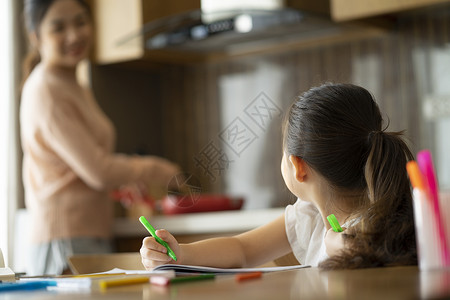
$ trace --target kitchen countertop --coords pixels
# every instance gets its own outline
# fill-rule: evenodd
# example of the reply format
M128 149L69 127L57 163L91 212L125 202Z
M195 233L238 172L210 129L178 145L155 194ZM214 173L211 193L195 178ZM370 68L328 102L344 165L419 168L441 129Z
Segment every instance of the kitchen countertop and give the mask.
M244 232L265 224L275 219L283 214L285 209L283 206L278 208L273 208L253 210L239 210L215 212L210 212L170 215L165 215L145 216L156 229L165 229L176 235L208 234L238 232ZM149 235L146 230L137 219L135 220L126 217L116 219L114 225L114 235L117 237L132 237Z
M284 214L285 207L274 208L246 210L239 210L171 215L165 215L145 216L155 228L163 228L168 230L175 235L189 235L238 233L250 230L267 223ZM15 237L21 237L14 240L14 270L17 272L25 272L26 268L26 263L28 255L27 250L30 246L30 238L29 226L21 226L28 223L28 213L26 209L19 209L16 214L15 227ZM116 219L114 224L113 233L116 238L141 238L149 234L137 219L124 217Z

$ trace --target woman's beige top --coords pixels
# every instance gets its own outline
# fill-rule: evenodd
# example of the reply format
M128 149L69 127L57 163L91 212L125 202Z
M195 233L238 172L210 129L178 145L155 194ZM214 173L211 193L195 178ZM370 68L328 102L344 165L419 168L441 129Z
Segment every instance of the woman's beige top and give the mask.
M110 190L123 184L134 182L152 180L152 162L149 158L127 156L113 153L115 134L112 124L99 107L90 92L81 88L74 80L67 80L67 75L47 68L39 64L33 71L25 83L22 94L20 118L22 146L24 151L23 170L26 204L32 216L28 226L32 228L32 236L35 243L47 242L53 239L77 237L95 237L108 238L111 233L113 213L112 202L108 196Z

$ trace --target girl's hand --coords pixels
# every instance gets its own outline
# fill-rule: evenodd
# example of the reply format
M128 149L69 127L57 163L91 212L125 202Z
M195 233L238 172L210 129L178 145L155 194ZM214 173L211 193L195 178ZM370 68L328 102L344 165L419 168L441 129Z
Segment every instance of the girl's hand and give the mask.
M157 242L155 238L151 237L144 238L142 246L140 250L141 258L142 263L146 270L151 270L155 267L159 265L170 263L175 263L167 254L167 249L162 245ZM161 229L156 231L156 235L168 243L170 247L174 252L177 257L178 262L179 260L181 251L180 246L175 238L167 230Z
M344 232L334 232L332 228L330 228L327 232L324 239L325 244L327 253L330 257L337 254L341 250L345 247L344 244L343 234L345 234L345 228L343 228Z

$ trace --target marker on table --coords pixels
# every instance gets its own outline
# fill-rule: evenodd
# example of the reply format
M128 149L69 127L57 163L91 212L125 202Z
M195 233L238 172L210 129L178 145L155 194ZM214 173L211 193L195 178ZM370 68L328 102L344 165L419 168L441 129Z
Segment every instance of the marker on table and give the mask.
M126 278L112 279L108 279L100 280L99 282L99 286L101 290L104 290L110 287L127 285L144 283L148 283L149 281L149 277L147 276L139 276L135 277Z
M252 279L256 279L262 277L262 272L252 272L248 273L244 273L236 274L235 278L237 279L235 280L239 282Z
M51 286L55 286L57 285L56 281L33 281L31 282L27 282L5 283L1 283L0 286L0 292L14 291L33 290L44 289Z
M334 232L341 232L344 230L341 227L334 214L330 214L332 215L327 216L327 219L331 226Z
M167 253L169 257L176 261L177 261L177 258L174 252L173 251L166 242L156 235L156 232L152 225L148 222L144 216L140 216L139 220L153 237L154 237L156 241L162 245L167 249Z
M213 279L215 278L215 274L200 274L202 275L184 276L180 277L170 278L163 276L152 276L149 281L153 284L159 285L166 286L170 284L186 282L202 280Z

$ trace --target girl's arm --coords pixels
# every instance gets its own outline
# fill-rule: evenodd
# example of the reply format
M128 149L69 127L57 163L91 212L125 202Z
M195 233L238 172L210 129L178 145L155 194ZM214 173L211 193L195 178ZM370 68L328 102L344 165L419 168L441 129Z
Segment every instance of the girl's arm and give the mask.
M158 230L156 234L168 243L177 256L179 264L207 266L225 268L252 267L257 266L289 253L291 250L285 231L285 227L284 214L272 222L258 228L236 236L215 238L205 240L188 244L178 244L175 238L168 232L164 230ZM142 262L146 269L151 269L158 265L166 263L173 262L166 254L166 249L150 237L144 239L141 251Z

